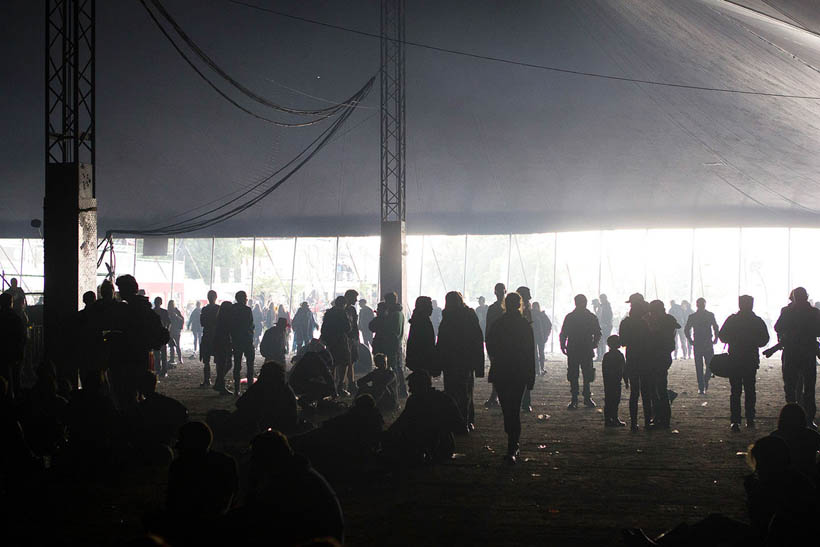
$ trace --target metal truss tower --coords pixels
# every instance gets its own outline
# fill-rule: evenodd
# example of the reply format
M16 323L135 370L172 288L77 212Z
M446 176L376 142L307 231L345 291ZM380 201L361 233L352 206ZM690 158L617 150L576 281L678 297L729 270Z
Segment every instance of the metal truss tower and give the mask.
M406 177L405 101L405 0L381 0L381 67L380 74L381 92L380 113L381 117L380 136L381 145L380 164L381 233L380 282L382 293L394 291L399 294L399 301L406 305L406 278L405 263L406 255L405 229L406 212L405 201Z
M94 290L96 283L97 217L94 174L95 148L95 0L45 0L45 168L44 231L45 291L44 332L47 357L56 361L64 351L60 352L61 336L73 313L77 311L84 291Z

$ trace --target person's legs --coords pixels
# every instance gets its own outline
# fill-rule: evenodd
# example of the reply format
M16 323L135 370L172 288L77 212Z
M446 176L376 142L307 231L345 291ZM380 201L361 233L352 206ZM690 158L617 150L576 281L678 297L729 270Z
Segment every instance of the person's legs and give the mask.
M784 350L784 354L782 357L782 376L786 403L794 403L799 401L797 389L799 370L794 358Z
M255 372L254 362L255 358L255 352L253 347L254 346L250 345L244 349L244 353L246 361L247 377L248 387L250 387L253 383Z
M520 411L522 404L522 400L526 387L522 385L503 385L496 388L504 419L504 429L508 436L508 455L513 455L518 449L521 431L520 415Z
M650 373L640 374L640 379L639 384L642 403L645 426L649 426L652 421L654 414L654 408L653 404L654 400L654 378Z
M211 355L206 355L202 357L203 367L203 383L207 385L210 383L210 374L211 370L210 363Z
M603 411L606 424L609 424L613 417L614 387L611 379L604 377L604 407Z
M570 384L571 400L573 405L577 403L579 392L579 375L580 361L574 353L568 351L567 358L567 379Z
M699 393L705 393L704 370L704 354L702 348L695 346L694 351L694 362L696 374Z
M595 373L591 356L587 359L584 359L581 363L581 370L583 378L583 393L585 404L589 405L592 402L590 385L594 380Z
M710 366L711 365L711 361L714 356L714 349L711 343L710 343L705 350L703 354L705 363L704 378L704 391L708 391L709 383L712 374Z
M642 393L641 376L637 374L632 374L629 376L630 388L629 407L631 427L635 428L637 427L638 408L638 402L640 394Z
M815 398L816 380L816 363L813 356L803 364L801 377L803 381L803 386L801 402L803 408L807 416L807 424L812 425L816 414L816 402Z
M730 420L732 424L739 424L741 420L740 398L743 387L743 380L742 376L732 376L729 378L731 391L730 394Z
M403 367L399 357L400 354L396 353L392 353L388 355L388 365L393 371L396 377L396 387L397 395L402 398L407 398L408 394L405 379Z
M541 374L545 373L545 344L536 343L537 350L538 352L538 356L539 370Z
M653 407L655 414L655 422L657 426L666 428L670 426L671 416L671 409L668 396L668 371L664 366L662 370L658 370L654 376L653 386L654 395Z
M451 396L455 402L466 424L468 423L469 415L469 404L467 392L467 383L466 378L462 371L452 371L448 372L444 372L443 376L444 392Z
M238 394L240 390L241 372L241 367L242 357L243 353L241 349L234 349L233 354L233 366L234 388L236 394Z
M756 369L754 369L743 375L743 389L745 392L745 413L747 424L750 427L754 425L756 410Z
M468 373L466 380L466 384L468 405L468 409L467 420L468 424L475 424L475 412L473 395L474 393L474 377L472 373Z

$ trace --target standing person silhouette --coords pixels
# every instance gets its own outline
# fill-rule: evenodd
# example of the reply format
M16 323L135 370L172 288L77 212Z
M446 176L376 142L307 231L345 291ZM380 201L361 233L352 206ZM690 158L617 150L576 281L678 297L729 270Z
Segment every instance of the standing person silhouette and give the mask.
M487 314L485 337L489 333L490 327L504 314L504 302L506 291L506 286L502 283L497 283L494 288L494 293L496 297L496 301L488 307ZM487 409L498 406L499 402L495 386L493 385L490 397L484 404ZM490 362L492 362L492 358L490 355Z
M197 321L200 327L202 334L200 346L200 360L203 364L203 381L200 387L208 387L211 383L210 359L215 356L214 347L214 341L216 333L217 323L217 316L219 311L219 307L216 303L217 295L216 291L208 290L207 297L208 304L204 306L199 314ZM193 313L191 320L193 322Z
M593 357L601 337L601 329L596 316L587 309L587 299L585 295L579 294L574 297L575 309L565 317L559 336L561 350L567 357L567 378L570 384L571 400L567 408L573 410L578 408L579 382L579 371L583 376L583 388L584 406L593 409L596 405L591 396L590 385L594 378Z
M214 385L214 390L218 391L221 395L229 395L233 393L228 389L225 384L227 373L231 370L233 353L231 335L232 317L231 319L233 304L229 301L223 301L219 307L215 319L214 334L212 344L212 353L215 359L216 377Z
M484 346L480 326L475 312L464 303L461 294L453 290L445 295L445 306L436 346L436 370L443 370L444 391L454 399L469 431L474 429L475 415L473 399L474 377L484 377Z
M176 306L174 300L169 300L167 310L170 322L169 331L171 339L170 348L170 354L169 367L173 368L177 361L177 354L181 365L183 357L180 344L181 332L185 324L184 318L181 312Z
M535 329L530 301L531 301L531 293L529 288L525 286L520 286L514 291L519 294L522 300L522 316L529 322L534 334ZM522 402L522 410L527 413L531 413L533 410L531 404L531 389L526 389ZM537 351L534 347L534 356L536 364L538 359L537 355Z
M432 300L426 296L419 296L415 303L415 308L409 321L410 327L406 347L405 366L412 371L425 370L433 377L441 375L441 370L435 370L435 351L436 342L435 335L430 317L432 313Z
M481 295L478 299L478 304L479 304L475 310L477 317L478 317L483 336L486 338L486 332L487 317L488 307L485 302L486 302L485 298Z
M755 427L756 385L756 373L759 366L759 349L769 342L769 333L764 321L753 312L754 298L748 295L739 296L739 311L727 318L719 332L720 339L728 345L728 352L734 373L730 377L731 393L730 397L731 431L740 432L740 395L745 390L745 406L746 426L751 429Z
M674 354L674 358L677 359L679 349L681 354L682 358L689 358L688 346L683 327L676 331L676 346ZM682 306L677 304L675 300L670 300L668 313L673 316L680 325L685 325L688 319L688 316Z
M625 375L629 384L630 394L629 403L631 430L637 433L638 402L639 396L642 401L645 427L649 427L653 416L651 372L649 350L649 328L645 318L649 307L640 293L633 293L626 302L631 305L628 316L621 321L619 328L619 335L622 346L626 347L626 354Z
M168 344L166 343L158 350L154 350L154 360L155 368L158 362L159 366L158 376L163 377L167 376L168 368ZM167 310L162 307L163 299L157 295L154 300L154 306L153 311L158 316L163 327L169 331L169 338L170 336L170 326L171 324L170 317Z
M796 402L803 408L806 414L808 426L817 429L814 420L816 412L815 392L818 345L817 339L820 335L820 311L809 303L807 291L802 287L797 287L792 292L792 303L782 309L774 328L783 347L782 372L786 403Z
M197 300L194 308L190 314L186 325L189 330L191 330L193 336L194 356L200 348L203 329L200 320L202 309L201 302Z
M349 318L345 310L347 304L344 296L339 296L334 301L332 307L325 312L321 329L321 339L325 344L333 357L333 364L335 372L335 380L338 393L349 397L349 392L343 389L345 374L351 363L350 344L349 333L351 329Z
M359 300L359 307L358 326L362 336L362 343L372 350L373 333L370 330L368 325L375 316L373 309L367 306L367 300L363 298Z
M487 349L491 363L488 380L496 389L504 417L504 428L508 438L508 447L505 460L510 463L516 463L520 455L519 446L521 432L520 413L522 401L525 391L533 389L535 380L535 343L531 326L521 313L522 300L519 294L513 292L505 296L505 313L492 324L487 336Z
M546 314L541 308L539 302L533 302L532 306L533 328L538 359L538 374L542 375L546 374L545 365L545 345L552 330L552 323Z
M601 361L604 355L607 351L607 339L612 334L613 324L613 315L611 305L606 294L600 294L598 307L595 311L602 333L597 349L596 360Z
M669 429L671 418L670 393L668 389L668 370L672 363L672 354L675 349L675 339L677 330L681 327L672 315L666 313L663 302L659 300L653 300L649 305L649 313L646 317L649 328L649 355L652 378L652 386L654 419L653 428ZM673 393L672 399L678 394Z
M697 311L688 316L684 330L687 340L693 347L695 365L699 394L704 395L708 389L709 380L711 376L710 362L714 354L714 346L718 341L719 328L713 313L706 309L706 300L701 297L696 300Z
M239 397L240 393L241 363L244 355L246 364L247 389L253 385L254 377L254 365L255 353L253 341L255 328L252 310L247 304L247 294L243 291L238 291L235 295L235 302L231 308L230 319L230 332L233 356L234 394Z

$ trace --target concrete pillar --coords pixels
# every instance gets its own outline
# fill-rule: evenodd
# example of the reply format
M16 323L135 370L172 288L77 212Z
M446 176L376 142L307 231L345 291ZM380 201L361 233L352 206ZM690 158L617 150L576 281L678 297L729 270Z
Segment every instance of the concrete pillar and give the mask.
M407 286L406 263L407 250L406 243L406 225L404 221L386 221L381 223L380 262L380 274L381 296L388 292L396 292L406 314L409 309L407 299Z
M67 341L63 339L73 321L73 314L82 307L82 294L87 291L94 291L96 286L97 234L97 205L93 192L93 167L88 164L50 164L46 166L43 233L44 238L44 330L46 359L53 359L59 368L61 358L66 356Z

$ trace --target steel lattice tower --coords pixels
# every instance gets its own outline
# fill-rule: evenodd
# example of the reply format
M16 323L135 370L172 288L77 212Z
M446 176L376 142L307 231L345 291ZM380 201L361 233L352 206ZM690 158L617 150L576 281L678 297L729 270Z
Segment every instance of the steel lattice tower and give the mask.
M406 257L405 228L406 211L405 202L406 176L405 111L405 0L381 0L381 65L380 76L381 90L380 113L381 117L380 134L380 186L381 220L380 281L381 293L396 292L406 309L406 276L405 261Z
M45 68L46 124L45 147L47 164L83 163L92 166L92 175L95 155L95 0L46 0L46 63Z
M405 0L382 0L381 5L381 69L380 73L381 89L381 221L405 221L405 190L406 186L405 167L405 47L405 24L404 20Z
M63 372L59 358L65 355L65 325L69 324L80 305L82 292L96 288L97 212L94 175L95 148L95 0L45 0L45 190L43 228L45 277L44 282L44 331L46 356L54 361ZM75 370L72 376L66 372L65 377L76 384Z

